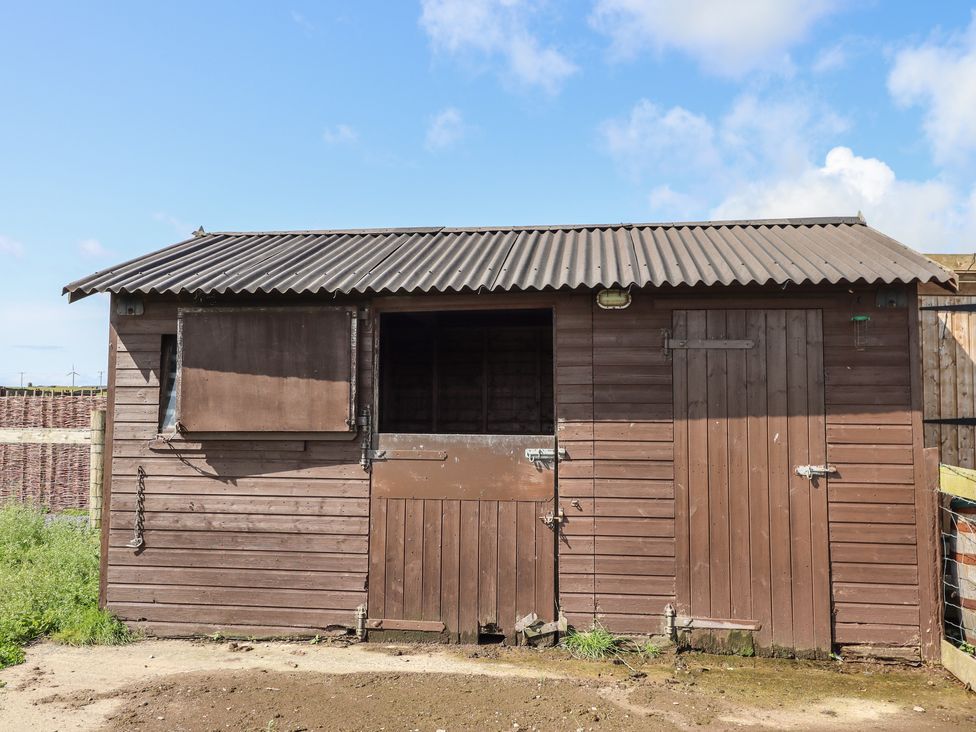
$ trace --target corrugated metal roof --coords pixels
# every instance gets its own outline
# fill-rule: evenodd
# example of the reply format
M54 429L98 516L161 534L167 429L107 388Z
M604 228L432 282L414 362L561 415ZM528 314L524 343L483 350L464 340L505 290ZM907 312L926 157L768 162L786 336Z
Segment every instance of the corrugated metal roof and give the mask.
M209 232L78 280L63 288L73 300L97 292L141 294L374 293L493 291L649 286L866 282L934 282L955 288L954 273L870 227L860 217L742 221L523 227L376 229L275 232Z

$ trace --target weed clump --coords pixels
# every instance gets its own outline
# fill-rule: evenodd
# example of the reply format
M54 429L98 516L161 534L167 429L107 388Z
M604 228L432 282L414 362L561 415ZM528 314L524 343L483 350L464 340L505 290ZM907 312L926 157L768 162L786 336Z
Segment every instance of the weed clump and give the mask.
M629 662L628 658L639 663L645 663L658 657L664 650L650 639L642 642L634 639L616 636L601 626L595 624L589 631L570 630L568 634L561 639L560 646L566 649L574 658L586 660L609 660L626 666L634 677L641 677L645 675Z
M601 626L595 625L591 630L583 631L571 630L561 641L561 645L568 650L571 655L578 659L595 660L607 659L616 655L620 650L623 640L614 635Z
M58 642L72 645L121 644L130 640L130 633L123 624L106 611L98 609L99 543L97 532L76 522L56 519L48 522L41 511L19 504L0 505L0 668L24 662L24 645L46 634Z

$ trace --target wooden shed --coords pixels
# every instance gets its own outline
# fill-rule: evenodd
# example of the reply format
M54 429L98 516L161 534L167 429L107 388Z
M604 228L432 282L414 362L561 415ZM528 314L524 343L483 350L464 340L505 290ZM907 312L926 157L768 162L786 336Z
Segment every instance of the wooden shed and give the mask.
M531 613L586 629L596 622L618 633L659 633L668 628L737 628L752 633L759 651L821 656L844 645L888 645L939 653L935 504L924 465L917 299L919 283L955 288L953 273L867 226L861 217L647 225L206 233L67 285L72 300L97 292L112 292L108 442L103 520L102 598L109 610L155 634L302 635L337 627L424 631L467 642L514 635L516 621Z

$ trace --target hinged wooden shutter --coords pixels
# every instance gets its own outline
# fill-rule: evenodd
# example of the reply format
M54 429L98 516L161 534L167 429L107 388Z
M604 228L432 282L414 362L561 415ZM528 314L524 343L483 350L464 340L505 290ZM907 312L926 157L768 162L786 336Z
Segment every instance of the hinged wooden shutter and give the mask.
M283 307L275 308L201 308L179 310L178 422L189 432L346 432L355 430L356 364L356 309L351 307Z

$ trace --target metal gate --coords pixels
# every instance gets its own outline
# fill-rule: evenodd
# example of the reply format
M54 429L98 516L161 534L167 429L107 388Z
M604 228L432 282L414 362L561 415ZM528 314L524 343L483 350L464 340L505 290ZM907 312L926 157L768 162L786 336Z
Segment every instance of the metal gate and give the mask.
M678 614L701 626L753 629L760 648L781 649L801 655L827 655L831 648L831 614L827 504L827 480L822 321L820 310L674 311L672 347L674 380L677 589Z
M482 634L515 636L515 620L533 612L547 620L554 618L555 536L545 519L553 511L555 494L554 436L376 434L374 439L371 496L369 589L367 626L372 629L444 632L463 642L477 642Z

